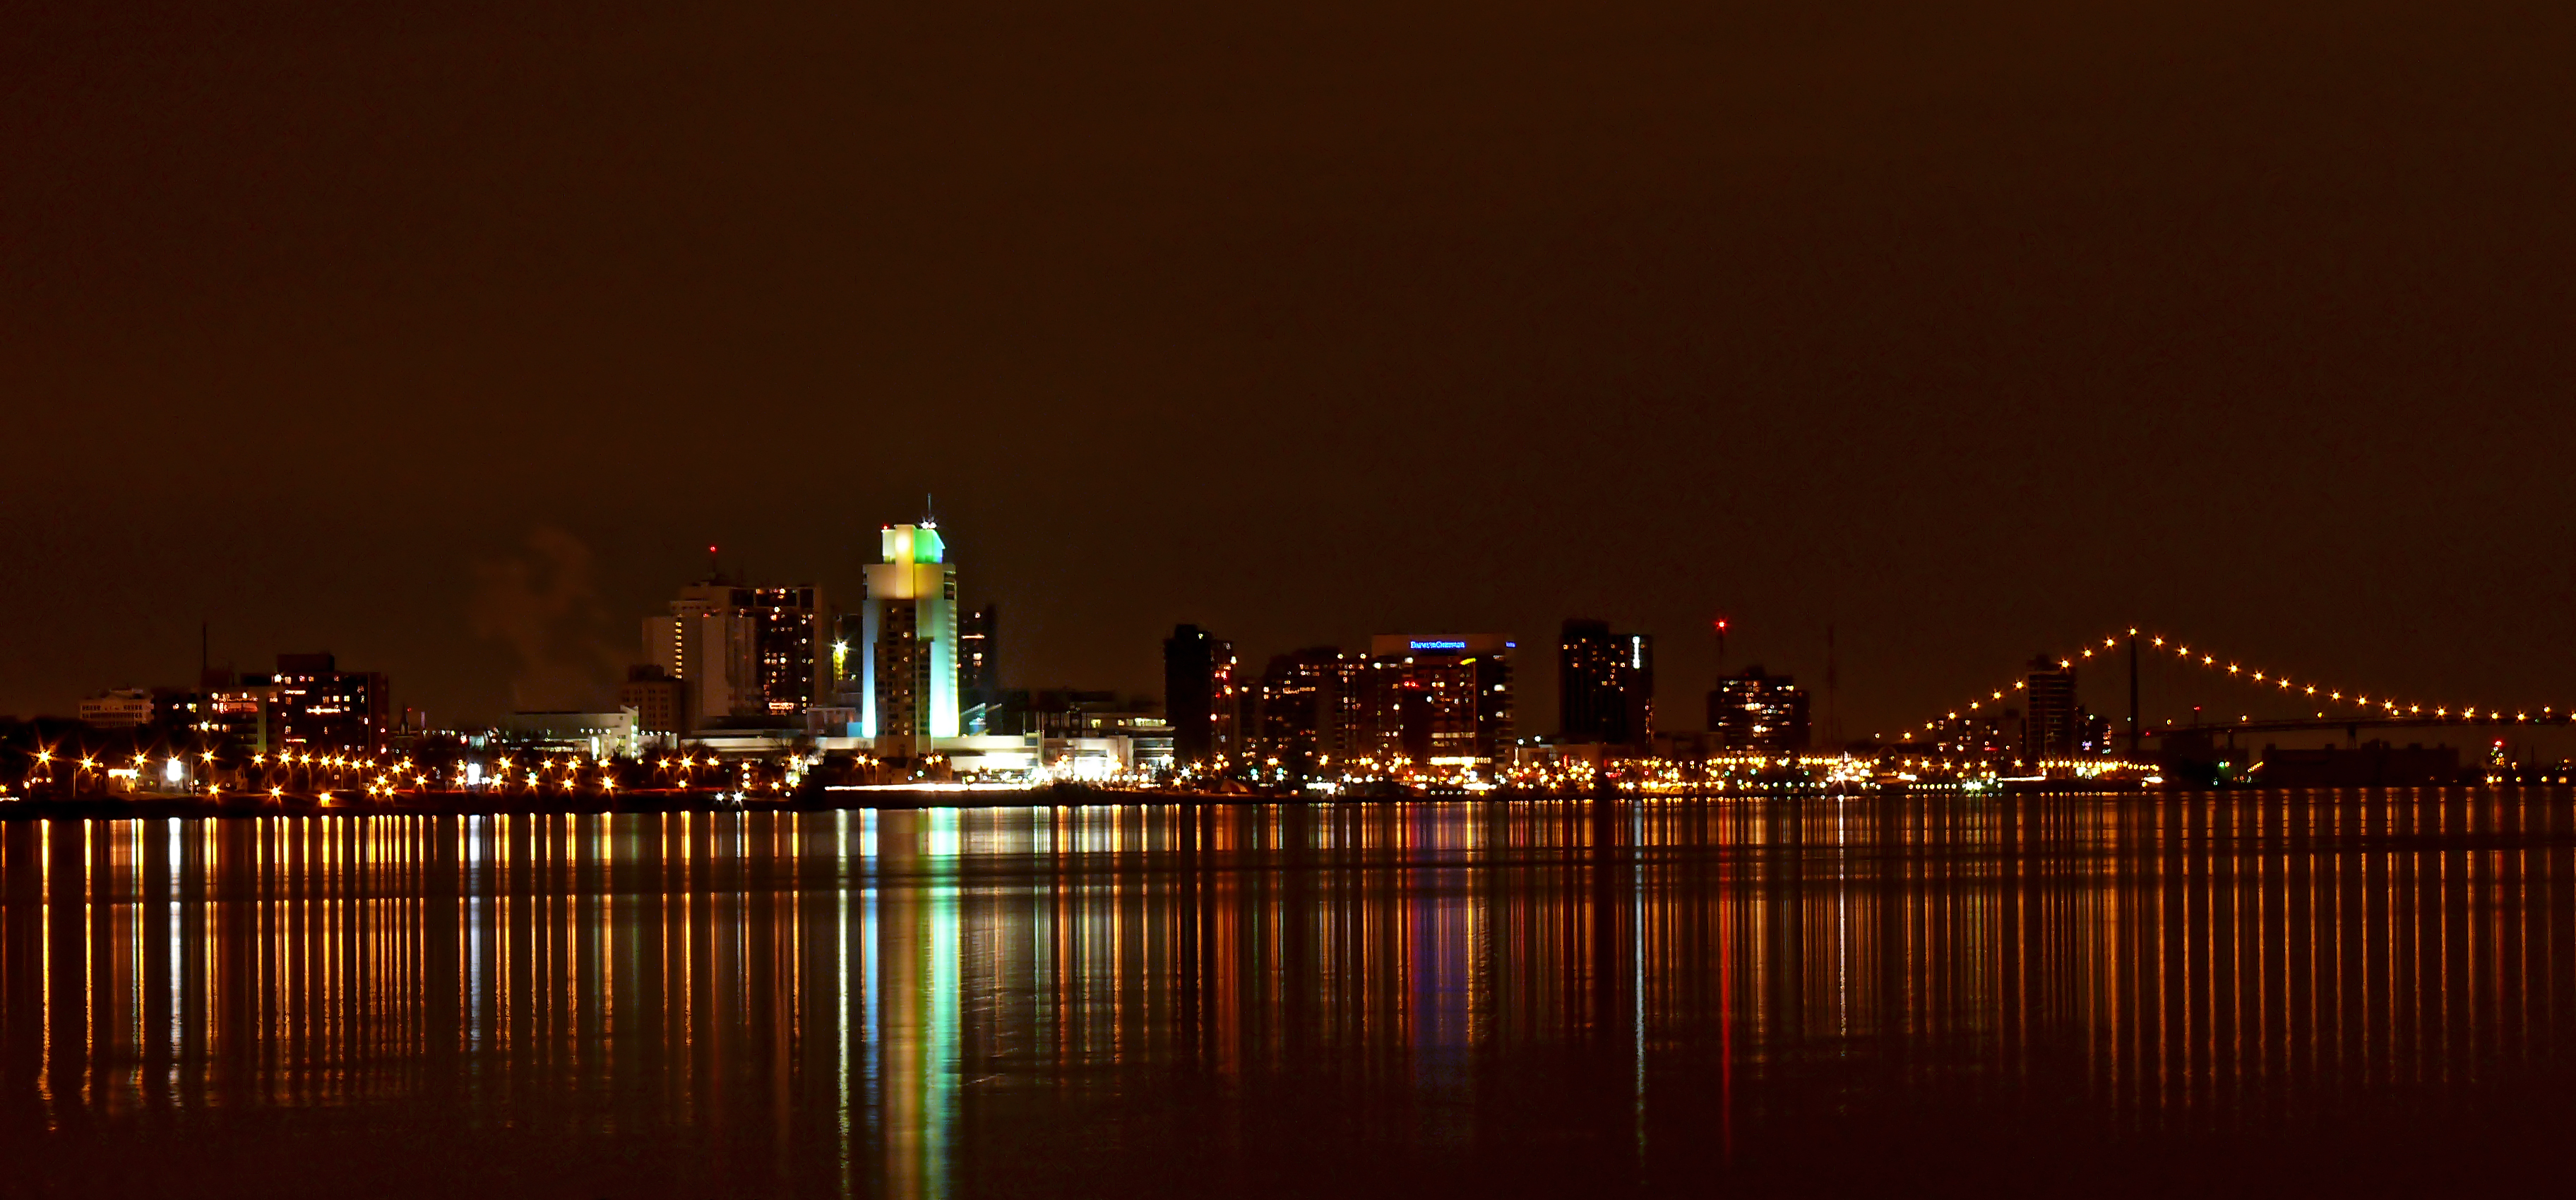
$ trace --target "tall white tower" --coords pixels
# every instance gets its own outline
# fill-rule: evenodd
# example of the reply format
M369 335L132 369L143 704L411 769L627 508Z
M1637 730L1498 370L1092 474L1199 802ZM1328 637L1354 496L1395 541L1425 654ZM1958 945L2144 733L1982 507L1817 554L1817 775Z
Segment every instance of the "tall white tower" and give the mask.
M688 710L681 718L681 732L702 728L725 717L765 711L758 668L758 622L734 602L734 589L718 580L687 587L670 605L670 615L643 618L644 647L647 660L688 684Z
M881 529L881 562L865 567L860 733L875 740L880 756L910 758L919 754L921 739L957 737L960 731L957 666L956 567L946 562L944 543L933 520L918 524L887 525Z

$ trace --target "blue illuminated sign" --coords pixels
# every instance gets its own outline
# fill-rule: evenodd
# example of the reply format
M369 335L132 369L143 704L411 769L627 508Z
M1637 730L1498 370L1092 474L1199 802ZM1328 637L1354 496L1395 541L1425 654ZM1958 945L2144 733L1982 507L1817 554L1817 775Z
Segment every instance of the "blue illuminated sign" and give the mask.
M1408 642L1412 650L1465 650L1468 644L1463 640L1424 640L1419 639Z

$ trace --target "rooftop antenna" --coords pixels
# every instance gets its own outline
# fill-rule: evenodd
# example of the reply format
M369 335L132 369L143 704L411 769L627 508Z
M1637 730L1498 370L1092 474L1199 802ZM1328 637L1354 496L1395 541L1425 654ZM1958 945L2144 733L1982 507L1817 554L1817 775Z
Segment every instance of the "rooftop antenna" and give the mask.
M937 529L934 498L932 494L925 492L925 514L922 524L924 528Z
M718 545L710 544L707 549L710 557L710 582L722 582Z

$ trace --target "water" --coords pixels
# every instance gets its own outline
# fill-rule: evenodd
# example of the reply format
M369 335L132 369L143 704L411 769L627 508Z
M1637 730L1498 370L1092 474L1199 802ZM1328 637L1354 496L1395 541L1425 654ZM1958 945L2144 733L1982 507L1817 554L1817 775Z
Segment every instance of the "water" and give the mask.
M14 1194L723 1196L1336 1195L1574 1192L2011 1194L2447 1190L2547 1180L2576 1105L2576 815L2564 790L2146 796L1836 798L587 816L7 823L0 832L0 1189Z

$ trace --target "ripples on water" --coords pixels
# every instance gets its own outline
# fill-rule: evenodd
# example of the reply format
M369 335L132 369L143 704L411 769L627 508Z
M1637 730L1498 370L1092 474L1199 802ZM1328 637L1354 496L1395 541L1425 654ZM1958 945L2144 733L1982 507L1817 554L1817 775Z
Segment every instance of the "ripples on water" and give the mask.
M2576 820L2562 791L2196 795L1102 808L776 814L5 823L0 848L0 1189L52 1193L767 1195L1358 1193L1557 1190L2259 1192L2506 1183L2539 1166L2573 1115L2564 1043L2576 994Z

